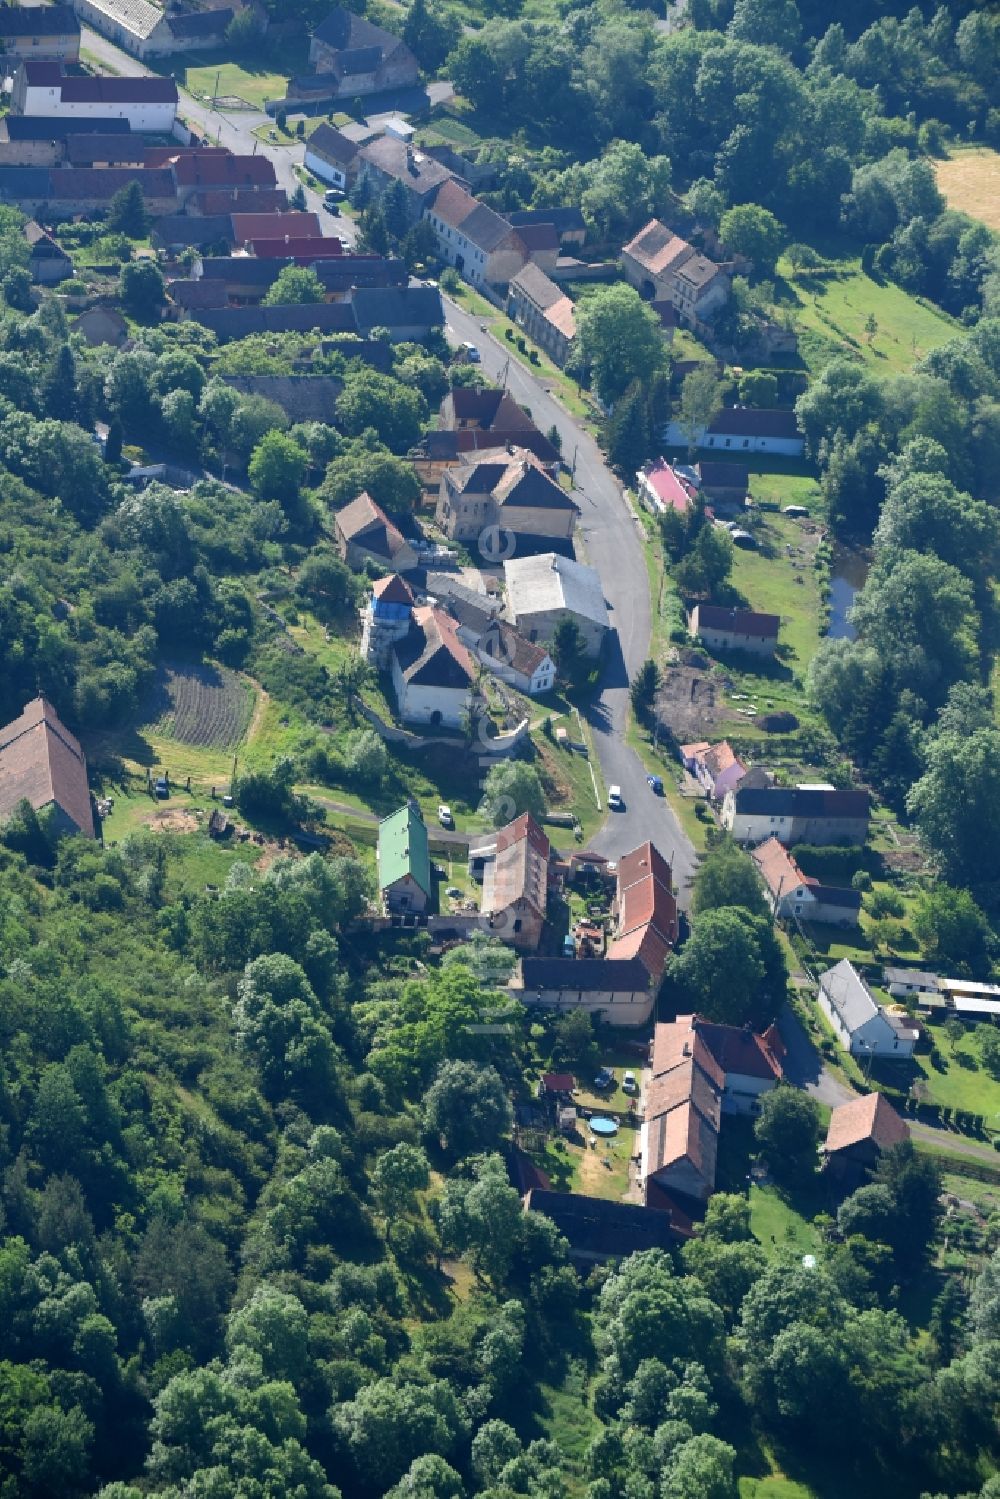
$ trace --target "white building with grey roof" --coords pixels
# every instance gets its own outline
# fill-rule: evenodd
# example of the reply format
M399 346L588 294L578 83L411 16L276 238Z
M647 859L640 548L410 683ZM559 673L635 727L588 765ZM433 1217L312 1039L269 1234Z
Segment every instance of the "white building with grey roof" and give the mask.
M528 642L552 642L558 625L565 619L572 619L579 629L586 656L597 657L611 623L599 575L593 568L554 553L545 553L536 556L516 557L504 562L507 618Z
M901 1059L911 1056L920 1032L902 1017L896 1015L877 1003L864 980L848 959L844 959L821 975L818 999L820 1006L832 1024L839 1044L853 1056L862 1058L878 1056Z

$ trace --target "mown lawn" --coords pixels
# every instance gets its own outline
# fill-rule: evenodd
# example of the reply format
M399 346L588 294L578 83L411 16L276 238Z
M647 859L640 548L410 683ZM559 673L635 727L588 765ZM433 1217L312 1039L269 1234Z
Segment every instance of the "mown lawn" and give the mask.
M994 1129L1000 1127L1000 1081L992 1077L980 1064L977 1036L978 1026L967 1027L959 1042L953 1043L949 1038L943 1025L935 1023L930 1028L930 1034L945 1066L945 1071L939 1071L927 1052L917 1052L913 1059L927 1089L927 1100L949 1108L972 1112L986 1117L987 1127Z
M239 61L227 60L204 53L192 53L185 59L170 60L163 70L171 73L182 87L199 100L210 101L215 97L237 97L257 108L262 108L267 100L284 98L288 79L293 73L305 71L307 63L307 47L303 41L292 48L271 45L243 54Z
M758 541L758 550L735 549L731 583L754 610L780 615L781 621L779 648L783 646L782 661L797 677L803 678L820 640L819 619L821 606L814 559L819 533L804 531L802 521L770 510L758 512L759 520L754 533ZM799 479L798 486L810 483Z
M739 1499L814 1499L814 1491L802 1484L783 1476L773 1475L763 1478L743 1477L739 1478Z
M820 1236L811 1223L776 1187L752 1185L750 1189L751 1227L753 1234L768 1255L777 1255L790 1250L798 1254L817 1253L821 1246Z
M878 282L862 272L858 258L837 261L837 273L824 276L802 272L795 274L786 259L779 260L777 290L779 304L792 313L799 336L799 354L813 374L836 356L849 355L890 374L907 372L919 358L955 335L958 324L944 313L888 281ZM871 315L878 327L872 337L865 329Z

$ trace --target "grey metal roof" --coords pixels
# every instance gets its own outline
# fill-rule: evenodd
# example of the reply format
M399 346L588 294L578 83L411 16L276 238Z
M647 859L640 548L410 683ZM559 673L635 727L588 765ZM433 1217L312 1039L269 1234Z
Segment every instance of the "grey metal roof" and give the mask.
M820 985L830 1004L840 1017L848 1033L852 1034L879 1014L879 1008L864 982L848 959L844 959L821 975Z
M512 612L516 618L525 615L565 610L598 624L606 630L611 625L599 575L596 570L551 552L531 557L515 558L504 562L505 579Z
M148 39L164 16L163 11L146 0L88 0L88 4L108 19L141 39Z

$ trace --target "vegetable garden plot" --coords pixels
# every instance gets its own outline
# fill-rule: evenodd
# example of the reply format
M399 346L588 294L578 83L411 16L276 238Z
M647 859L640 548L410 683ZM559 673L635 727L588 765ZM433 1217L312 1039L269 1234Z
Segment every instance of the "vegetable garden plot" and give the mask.
M147 722L154 733L194 746L224 750L236 748L245 736L253 714L255 695L252 685L236 673L224 667L206 664L198 666L163 667L158 674Z

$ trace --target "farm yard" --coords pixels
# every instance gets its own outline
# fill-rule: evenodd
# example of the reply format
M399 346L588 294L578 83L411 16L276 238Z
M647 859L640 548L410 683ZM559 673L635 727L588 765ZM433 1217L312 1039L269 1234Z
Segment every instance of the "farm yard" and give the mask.
M957 210L979 220L994 231L1000 232L1000 153L985 147L971 147L954 151L948 158L935 164L937 184L950 209Z

